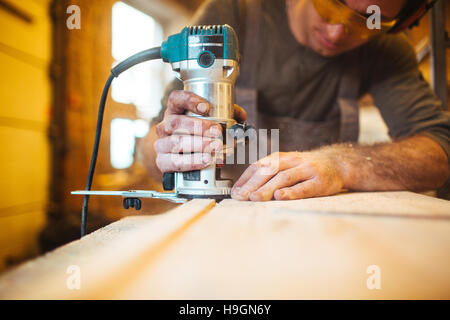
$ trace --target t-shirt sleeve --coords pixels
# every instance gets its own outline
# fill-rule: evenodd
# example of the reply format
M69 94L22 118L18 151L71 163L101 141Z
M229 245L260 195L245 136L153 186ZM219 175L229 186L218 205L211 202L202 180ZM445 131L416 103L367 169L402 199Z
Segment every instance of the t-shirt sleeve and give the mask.
M206 0L196 12L190 24L193 25L215 25L228 24L234 28L237 32L239 25L239 10L242 0ZM169 83L165 89L164 95L161 101L162 108L158 116L152 119L152 125L162 121L167 104L168 98L170 94L173 90L183 90L183 84L179 79L175 79Z
M418 134L426 135L433 139L443 148L450 160L450 114L443 111L442 104L423 77L419 70L414 50L404 35L387 35L368 46L372 56L369 72L369 92L373 97L375 104L379 109L389 129L390 136L394 139L408 137Z

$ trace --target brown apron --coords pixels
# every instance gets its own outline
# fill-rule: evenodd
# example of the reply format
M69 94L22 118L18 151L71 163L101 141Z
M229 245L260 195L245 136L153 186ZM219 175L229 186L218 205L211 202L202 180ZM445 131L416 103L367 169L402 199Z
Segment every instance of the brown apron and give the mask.
M356 67L351 70L346 70L340 82L336 101L333 107L341 115L336 119L320 122L311 122L293 118L268 115L258 111L258 93L256 87L256 81L258 74L257 65L260 29L262 22L261 0L246 0L246 8L241 8L241 20L240 27L245 26L245 38L240 40L240 44L243 49L243 53L241 61L240 74L236 84L236 103L244 108L247 112L247 122L257 129L267 129L269 134L271 129L279 129L279 151L304 151L338 142L357 142L359 133L359 110L357 101L359 90L359 84ZM224 176L236 180L249 164L248 161L245 165L229 166L224 171ZM270 133L265 140L257 143L266 144L268 154L277 151L270 148Z

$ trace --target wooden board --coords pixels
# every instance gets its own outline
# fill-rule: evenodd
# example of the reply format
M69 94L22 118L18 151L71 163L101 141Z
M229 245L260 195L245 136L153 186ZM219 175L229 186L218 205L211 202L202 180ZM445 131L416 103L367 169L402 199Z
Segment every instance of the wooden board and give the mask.
M97 298L106 297L109 292L120 291L121 286L127 283L128 279L138 272L150 262L156 260L161 251L172 244L187 228L214 206L214 200L195 200L161 215L151 216L137 216L123 219L58 249L19 267L0 278L0 299L60 299ZM72 290L68 288L67 282L71 275L67 273L71 266L75 266L79 269L81 277L81 285L80 290Z
M308 211L308 207L316 210L326 203L338 211L370 211L370 199L377 196L373 194L351 194L325 199L315 199L286 202L254 203L231 201L222 202L192 228L154 264L143 275L136 277L126 290L109 298L232 299L383 299L450 298L450 222L449 218L431 219L402 217L398 214L392 217L361 214L320 213ZM370 275L366 272L368 267L375 265L381 269L381 290L369 290L366 283ZM436 201L436 209L431 206L422 214L427 214L433 210L450 213L449 202ZM402 193L397 195L397 204L413 202L416 195Z
M126 218L84 238L25 265L0 278L0 298L167 299L295 299L304 298L411 299L450 298L450 202L408 192L352 193L323 198L282 202L275 201L254 203L226 200L215 206L213 201L195 200L159 216ZM81 272L81 290L67 290L66 283L68 276L66 270L69 265L79 265ZM366 272L373 266L379 270L381 289L368 289L374 274Z
M450 202L421 194L406 192L363 192L359 193L345 193L327 197L313 198L294 201L273 201L268 205L277 211L283 208L288 211L293 210L298 210L333 213L343 213L360 215L391 216L396 216L434 218L450 218ZM240 205L253 207L253 203L243 201Z

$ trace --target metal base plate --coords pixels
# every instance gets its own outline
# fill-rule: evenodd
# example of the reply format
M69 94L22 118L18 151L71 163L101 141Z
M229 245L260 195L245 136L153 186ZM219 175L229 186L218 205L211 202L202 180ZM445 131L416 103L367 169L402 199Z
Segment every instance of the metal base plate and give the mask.
M86 195L97 196L101 195L106 196L120 196L124 198L148 198L161 199L169 201L176 203L184 203L189 200L196 199L215 199L218 203L222 200L231 198L229 194L219 194L207 195L203 194L201 195L159 192L148 190L141 190L119 191L90 191L83 190L79 191L74 191L70 193L77 195Z
M192 200L193 199L213 199L219 202L225 199L229 199L232 197L229 195L222 195L224 194L218 195L201 195L183 194L179 194L177 195L181 198Z

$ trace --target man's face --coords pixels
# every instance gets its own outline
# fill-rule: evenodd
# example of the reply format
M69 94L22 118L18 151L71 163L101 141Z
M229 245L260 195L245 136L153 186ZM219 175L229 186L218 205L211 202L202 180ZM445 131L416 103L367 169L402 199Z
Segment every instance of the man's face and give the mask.
M331 24L323 20L314 6L311 0L287 0L292 2L288 9L289 23L292 32L298 42L309 47L318 53L324 56L334 56L358 47L370 39L362 39L358 36L346 31L344 24ZM367 8L371 5L376 5L380 8L382 20L392 20L397 17L407 0L343 0L340 1L355 11L360 13L364 16L367 16Z

